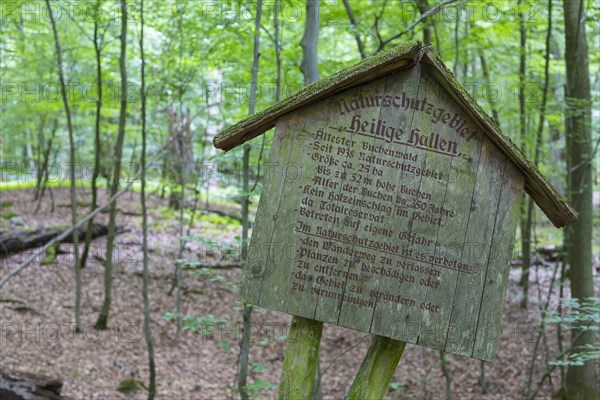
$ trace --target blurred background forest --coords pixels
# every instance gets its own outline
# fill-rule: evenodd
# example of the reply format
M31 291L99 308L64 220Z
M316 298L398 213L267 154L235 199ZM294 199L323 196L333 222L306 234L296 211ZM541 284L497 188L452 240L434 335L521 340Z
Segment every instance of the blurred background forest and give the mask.
M503 337L495 366L414 347L402 360L388 394L392 398L485 398L568 396L568 388L580 387L585 396L596 396L599 351L597 334L600 255L599 123L600 119L600 3L592 0L526 0L504 1L438 0L272 0L266 1L138 0L44 1L2 1L0 47L1 116L0 239L46 234L48 239L25 250L0 254L0 309L2 323L13 324L1 331L0 367L58 376L64 381L63 394L78 398L155 395L161 398L271 398L276 395L288 317L236 302L237 287L271 146L272 131L226 154L213 148L212 139L222 129L295 93L302 87L412 38L432 46L468 92L553 183L582 217L576 224L558 231L531 201L525 201L513 257ZM323 385L314 392L316 397L341 398L368 342L359 333L332 327L320 365ZM78 335L51 343L18 334L35 323L69 324ZM97 332L122 332L131 322L136 344ZM94 216L56 240L56 235L95 210ZM276 328L263 330L270 320Z

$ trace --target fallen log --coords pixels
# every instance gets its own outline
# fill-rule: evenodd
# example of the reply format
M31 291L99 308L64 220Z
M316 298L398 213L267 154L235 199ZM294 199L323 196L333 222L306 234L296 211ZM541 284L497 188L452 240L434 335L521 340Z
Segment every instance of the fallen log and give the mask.
M13 371L9 372L0 370L0 398L8 400L48 399L49 400L61 400L66 398L61 396L61 391L63 383L60 379L52 378L42 375L23 372L19 372Z
M228 212L217 209L211 208L207 209L205 209L197 210L203 213L209 215L211 214L230 218L241 222L241 216L236 214L235 212Z
M20 252L25 250L42 246L49 242L61 234L68 227L58 226L57 227L41 228L30 230L0 231L0 256L4 256ZM92 239L106 235L108 231L107 226L94 223L92 229ZM85 240L87 226L79 228L78 236L80 241ZM60 243L72 243L72 234L60 241ZM117 233L123 232L123 228L117 228Z

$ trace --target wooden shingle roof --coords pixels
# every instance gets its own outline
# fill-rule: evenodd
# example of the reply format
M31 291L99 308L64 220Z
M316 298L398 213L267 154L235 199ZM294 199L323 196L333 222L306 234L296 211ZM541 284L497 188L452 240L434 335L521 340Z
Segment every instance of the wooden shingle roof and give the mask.
M274 127L278 118L288 113L350 88L355 87L404 69L410 68L420 63L465 111L509 159L521 170L525 177L525 190L542 210L556 227L562 227L576 221L577 213L565 202L557 191L511 140L501 132L499 128L468 93L464 90L438 56L428 47L423 47L419 41L409 41L388 51L366 59L346 69L306 86L294 95L223 130L214 140L214 146L225 151L230 150Z

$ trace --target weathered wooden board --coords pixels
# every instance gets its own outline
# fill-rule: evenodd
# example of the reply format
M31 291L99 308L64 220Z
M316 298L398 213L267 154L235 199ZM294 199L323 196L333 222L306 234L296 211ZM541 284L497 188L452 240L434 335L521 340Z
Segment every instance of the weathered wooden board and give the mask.
M518 198L524 187L523 176L464 110L429 73L418 64L413 67L361 85L285 115L278 120L266 176L241 289L241 300L264 307L454 353L493 361L500 327L503 298L509 266L508 260L518 217Z

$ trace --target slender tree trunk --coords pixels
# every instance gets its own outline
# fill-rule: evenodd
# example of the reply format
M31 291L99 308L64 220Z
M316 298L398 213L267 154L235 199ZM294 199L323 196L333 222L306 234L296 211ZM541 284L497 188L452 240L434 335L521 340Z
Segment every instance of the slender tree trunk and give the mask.
M568 262L570 266L571 296L582 304L586 304L586 298L594 296L592 265L592 223L593 219L592 208L592 171L591 102L588 50L585 21L585 5L583 0L563 0L565 24L565 37L567 82L565 99L566 103L566 124L569 177L568 178L571 203L579 215L577 222L567 227L568 241L567 240ZM597 399L595 362L589 359L583 366L568 366L566 380L568 399ZM573 327L571 336L578 339L573 341L575 353L588 351L583 346L595 344L595 332L591 330L584 332L577 327Z
M358 49L362 59L366 59L366 55L362 39L358 30L358 26L356 18L349 2L349 0L343 0L343 3L350 21L354 36L357 43Z
M252 305L244 303L242 312L243 322L243 328L240 346L240 362L238 378L238 389L242 400L249 399L247 387L247 381L251 336L251 327ZM248 243L248 231L249 219L248 221L249 207L249 166L250 144L245 144L243 148L243 189L244 195L242 201L242 230L241 257L242 265L244 265L247 259Z
M275 0L274 7L274 31L275 43L274 41L276 60L276 83L275 102L279 102L281 97L281 69L282 65L281 60L281 36L280 32L279 9L279 0Z
M49 177L49 172L48 172L51 153L53 144L56 134L58 127L58 119L54 119L54 122L50 138L49 138L44 150L43 159L43 163L41 169L39 173L39 183L37 186L35 198L37 199L37 204L33 214L37 214L41 205L42 200L46 190Z
M182 327L182 317L181 313L182 305L182 292L181 294L183 275L182 266L181 262L185 248L185 243L183 239L184 229L185 193L185 187L187 180L187 160L186 141L184 137L188 122L185 120L190 118L189 113L187 117L184 116L183 103L184 82L183 81L183 22L184 8L181 2L178 2L178 20L179 42L178 91L178 96L179 116L175 120L175 128L177 132L178 151L180 164L179 165L180 170L179 175L181 188L179 206L179 242L178 257L176 261L175 270L176 308L176 333L173 341L178 342ZM177 112L173 113L177 116Z
M244 302L242 311L243 321L243 330L240 345L240 363L238 379L238 387L242 400L247 400L249 396L247 389L247 379L250 348L252 306ZM243 148L243 167L242 186L243 194L241 212L242 216L241 259L242 266L246 264L248 250L249 222L249 161L251 146L246 143ZM251 89L249 103L248 115L254 114L255 110L258 79L258 74L260 55L260 32L263 0L258 0L255 22L253 58ZM276 35L275 39L278 40Z
M452 398L452 394L451 390L452 384L452 378L449 370L447 364L446 354L442 351L439 351L440 357L440 361L442 373L445 379L446 386L445 387L446 391L445 392L445 400L451 400Z
M319 78L318 65L318 40L320 15L319 10L320 0L306 0L306 21L304 34L300 43L303 53L303 58L300 68L304 76L305 85L318 80Z
M57 28L52 9L48 0L45 0L53 31L61 92L66 117L69 140L69 159L70 163L69 167L70 185L71 219L74 226L77 222L77 206L75 166L75 155L74 132L71 117L71 112L66 91L66 87L63 69L63 62L62 53ZM81 332L80 310L81 288L81 284L79 260L79 247L78 249L79 239L78 230L74 229L72 234L76 285L75 314L75 328L76 332Z
M142 139L141 162L141 190L140 197L142 213L142 235L143 273L143 293L144 315L144 334L147 346L149 369L150 372L148 390L148 399L153 400L156 394L156 375L154 355L154 346L150 323L150 305L148 285L149 281L148 256L148 243L147 239L148 235L147 220L146 193L146 145L147 141L146 130L146 100L145 69L144 32L144 0L140 1L140 37L139 41L141 58L141 87L140 91L141 97L141 129Z
M430 26L432 19L427 21L423 22L423 41L426 45L432 43L431 34L431 26ZM421 16L429 10L428 0L416 0L416 4L418 9L421 14Z
M523 297L520 304L522 308L527 308L528 301L529 281L529 273L531 266L531 227L533 216L533 211L532 204L528 202L527 198L523 198L522 202L521 217L521 238L522 260L522 269L521 284L523 287ZM527 135L525 94L526 62L526 43L527 35L525 22L523 14L520 9L518 15L519 23L520 41L519 52L519 85L518 90L519 112L519 128L520 132L521 146L525 154L528 154ZM519 0L518 5L520 7L523 0Z
M480 361L480 372L479 385L481 389L481 393L483 394L487 394L487 385L485 375L485 363L484 361Z
M119 188L123 141L124 142L127 99L126 49L127 41L127 21L128 17L126 0L121 0L121 20L120 57L119 62L120 66L121 82L119 125L115 150L113 178L111 184L111 197L117 193ZM109 211L109 219L104 277L104 302L96 324L96 328L102 330L108 328L108 320L112 297L113 261L113 255L114 241L116 233L116 215L117 205L116 201L111 203Z
M455 11L456 19L454 30L454 61L452 70L455 76L458 76L458 68L460 48L459 33L459 29L461 17L461 11L460 7L456 7L456 13Z
M542 91L542 101L540 107L540 114L538 126L536 134L534 152L534 165L538 165L541 152L543 129L544 131L545 114L549 84L549 62L550 62L552 23L552 1L548 0L548 26L546 36L546 46L544 76L544 83ZM526 199L526 215L525 226L523 230L523 270L521 284L523 285L524 295L521 305L522 308L527 308L529 281L529 271L531 267L531 243L532 227L534 220L534 201L529 195Z
M42 156L46 153L46 145L44 137L45 119L45 114L41 118L39 125L37 137L38 137L38 142L36 154L37 158L36 179L36 185L33 200L38 200L39 195L43 178L43 167L39 166L44 162L42 158L46 158Z
M91 192L92 198L90 206L90 212L94 210L97 206L97 181L100 170L100 153L101 149L100 128L102 101L102 77L101 54L98 32L98 23L100 15L101 0L96 0L94 24L94 36L93 36L96 61L96 65L97 75L96 82L98 89L96 104L94 147L94 165L91 183ZM87 233L81 259L81 268L85 268L87 260L92 237L90 233L93 222L92 218L88 223Z
M491 81L488 68L486 59L483 50L479 49L479 57L481 65L482 72L485 82L488 87L491 87ZM490 102L490 106L492 113L493 118L495 123L500 126L499 114L495 105L496 99L492 100L488 98L487 100Z
M566 264L564 261L566 259L566 255L563 255L564 259L561 264L560 276L559 289L559 299L562 299L564 296L564 292L566 273ZM566 374L564 365L560 365L560 387L559 394L561 399L566 400ZM561 324L557 324L557 330L556 334L559 353L561 353L564 351L563 344L563 337ZM559 301L557 308L557 313L559 318L563 318L563 313L562 302ZM567 236L565 231L563 231L563 248L567 249L566 248L567 241L566 236Z

